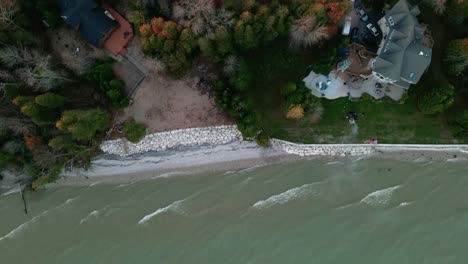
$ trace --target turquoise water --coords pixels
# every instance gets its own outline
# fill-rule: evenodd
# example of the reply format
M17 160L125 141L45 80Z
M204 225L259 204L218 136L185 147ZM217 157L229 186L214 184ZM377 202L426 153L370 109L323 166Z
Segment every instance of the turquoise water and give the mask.
M125 185L100 183L86 187L60 187L28 195L30 214L26 216L22 210L22 203L18 194L0 195L0 263L400 263L468 263L468 162L448 162L420 163L412 161L378 160L370 159L356 161L305 161L210 175L193 175L162 178Z

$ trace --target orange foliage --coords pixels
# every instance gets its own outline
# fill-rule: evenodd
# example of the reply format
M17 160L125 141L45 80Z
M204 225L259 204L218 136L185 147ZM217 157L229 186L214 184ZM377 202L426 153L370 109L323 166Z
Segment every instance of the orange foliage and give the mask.
M26 147L32 152L33 152L44 145L41 138L36 136L30 135L24 135L23 137Z
M139 31L142 37L147 37L151 35L152 29L151 30L151 25L144 23L146 24L142 24L139 28Z
M163 29L164 23L164 19L160 17L156 18L153 18L151 21L151 27L154 34L159 34Z
M330 24L336 25L341 18L342 18L344 14L344 10L340 8L340 4L337 2L333 2L325 5L325 6L327 13L327 17Z

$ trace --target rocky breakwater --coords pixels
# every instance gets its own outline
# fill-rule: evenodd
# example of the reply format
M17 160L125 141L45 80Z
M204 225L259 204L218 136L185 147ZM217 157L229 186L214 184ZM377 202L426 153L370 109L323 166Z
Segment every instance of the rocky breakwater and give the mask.
M236 125L229 125L227 126L221 126L197 128L182 129L171 131L157 133L146 135L139 143L132 143L124 139L112 140L103 142L100 147L104 153L124 156L151 151L163 151L168 149L172 149L180 147L186 147L209 144L210 145L215 145L224 144L229 142L242 140L242 136Z
M279 149L291 154L302 156L315 156L319 155L324 156L339 156L343 157L350 156L359 156L368 155L374 153L375 149L374 145L350 144L298 144L276 139L272 139L271 144L274 149Z

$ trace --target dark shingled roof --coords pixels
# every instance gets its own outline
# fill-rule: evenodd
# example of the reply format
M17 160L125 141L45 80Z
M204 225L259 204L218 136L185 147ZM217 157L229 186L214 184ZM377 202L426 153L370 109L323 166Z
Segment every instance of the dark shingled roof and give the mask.
M104 9L98 6L94 0L59 0L59 4L61 11L61 16L70 27L78 29L84 39L99 48L102 44L102 40L106 39L110 34L118 25L118 23L107 16Z
M384 18L389 26L389 33L378 56L373 65L373 71L391 79L396 80L396 84L407 89L410 84L414 84L418 82L422 75L428 67L431 61L432 49L421 44L420 41L423 37L424 29L419 23L416 17L419 13L417 6L410 7L406 0L399 0L392 9L387 12Z

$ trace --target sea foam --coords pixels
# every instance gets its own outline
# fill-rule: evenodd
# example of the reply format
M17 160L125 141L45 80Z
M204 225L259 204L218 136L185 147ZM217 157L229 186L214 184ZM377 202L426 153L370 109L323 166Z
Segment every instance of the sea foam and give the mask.
M165 212L172 211L180 211L178 210L181 204L184 200L178 200L167 206L166 207L157 209L157 210L150 214L144 216L138 223L139 224L143 224L151 219L157 215L161 214Z
M17 193L21 191L21 188L19 187L15 188L14 188L2 194L2 196L6 196L12 194Z
M401 185L397 185L399 186L395 186L384 189L378 190L369 194L360 201L360 202L365 203L371 205L383 205L387 204L390 200L393 194L397 189L401 188Z
M22 224L13 230L9 232L9 233L2 237L0 237L0 241L1 241L7 238L11 239L15 237L16 235L22 231L27 227L37 221L37 219L38 219L43 216L49 212L48 210L45 211L35 216L28 221Z
M7 238L11 239L15 237L18 234L23 231L29 226L37 221L37 220L45 215L51 211L57 210L69 204L78 198L76 197L68 199L65 202L50 210L46 210L35 216L28 221L22 224L4 236L0 237L0 241L1 241Z
M254 204L252 208L259 209L264 209L272 207L276 205L280 205L288 203L290 201L307 197L308 195L312 194L317 195L319 192L314 186L325 183L325 180L320 182L313 183L301 185L303 186L293 188L279 194L274 195L264 200L259 201Z
M99 213L99 211L97 210L93 210L88 216L80 220L80 224L84 224L83 223L88 221L92 218L90 217L97 217Z

